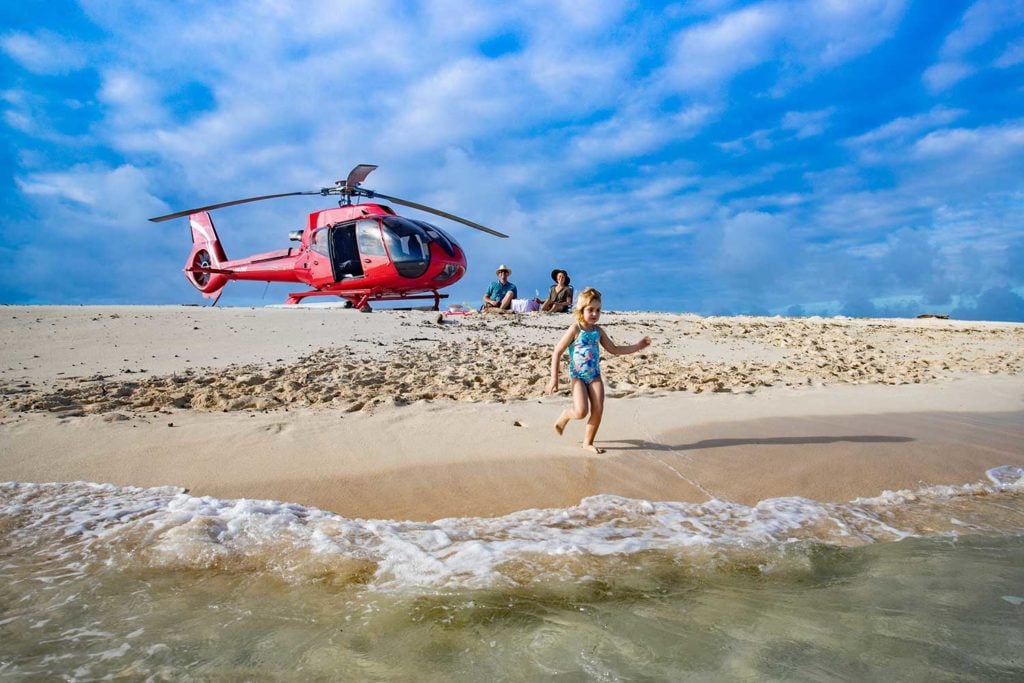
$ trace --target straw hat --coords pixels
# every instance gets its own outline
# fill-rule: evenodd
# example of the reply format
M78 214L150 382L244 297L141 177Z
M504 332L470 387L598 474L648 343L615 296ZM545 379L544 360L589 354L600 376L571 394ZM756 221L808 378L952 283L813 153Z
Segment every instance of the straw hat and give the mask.
M557 275L560 273L564 274L566 279L566 285L570 284L571 280L566 270L560 269L556 269L551 272L551 279L557 283Z
M511 275L512 271L509 267L504 264L501 264L496 270L496 274L500 273L500 272L504 271L508 273L508 275Z

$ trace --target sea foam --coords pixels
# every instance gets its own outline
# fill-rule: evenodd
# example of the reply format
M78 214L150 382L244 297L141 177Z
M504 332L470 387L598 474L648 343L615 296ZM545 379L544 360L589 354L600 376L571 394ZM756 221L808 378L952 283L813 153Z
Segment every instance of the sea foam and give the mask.
M797 497L772 498L751 506L715 499L700 503L653 502L610 495L592 496L569 508L525 510L496 518L453 518L427 522L353 519L292 503L248 499L230 500L193 496L176 487L140 488L86 483L0 484L0 540L7 551L38 554L50 569L36 576L40 582L83 571L98 562L134 569L262 571L286 580L356 582L381 590L494 587L584 576L610 558L632 558L638 562L648 555L697 570L718 565L733 552L765 552L798 542L848 546L899 540L915 536L1024 531L1020 502L1024 493L1024 468L1005 466L987 471L988 482L895 491L838 504Z

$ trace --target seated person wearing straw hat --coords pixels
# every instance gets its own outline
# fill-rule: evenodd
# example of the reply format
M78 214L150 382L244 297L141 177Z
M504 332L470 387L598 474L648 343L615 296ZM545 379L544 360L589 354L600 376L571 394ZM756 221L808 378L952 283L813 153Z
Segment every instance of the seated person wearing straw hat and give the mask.
M566 312L571 308L573 297L573 289L570 285L570 278L566 271L561 269L552 270L551 277L557 283L550 288L547 298L540 306L540 310L546 312Z
M518 295L516 286L507 280L512 270L502 263L496 271L497 281L491 283L483 298L483 307L480 309L484 312L492 311L503 312L511 310L512 301Z

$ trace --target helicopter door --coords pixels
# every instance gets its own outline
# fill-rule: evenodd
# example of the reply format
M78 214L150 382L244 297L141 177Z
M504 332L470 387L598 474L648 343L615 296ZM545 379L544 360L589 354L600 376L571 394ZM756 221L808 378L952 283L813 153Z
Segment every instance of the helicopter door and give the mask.
M357 245L355 224L338 225L331 228L331 260L333 267L334 282L339 282L347 278L362 277L364 273L360 259L360 255Z
M379 219L363 219L356 222L356 235L362 268L365 273L370 275L378 269L388 266L390 262L382 240L380 224Z

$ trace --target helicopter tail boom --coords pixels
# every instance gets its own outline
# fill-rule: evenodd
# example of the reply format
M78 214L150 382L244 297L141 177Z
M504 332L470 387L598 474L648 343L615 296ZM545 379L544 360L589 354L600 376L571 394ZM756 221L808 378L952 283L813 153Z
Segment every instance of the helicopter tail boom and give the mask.
M188 215L193 245L184 269L186 279L207 298L219 298L220 292L227 283L229 278L223 272L219 272L219 267L227 258L208 212L204 211Z

